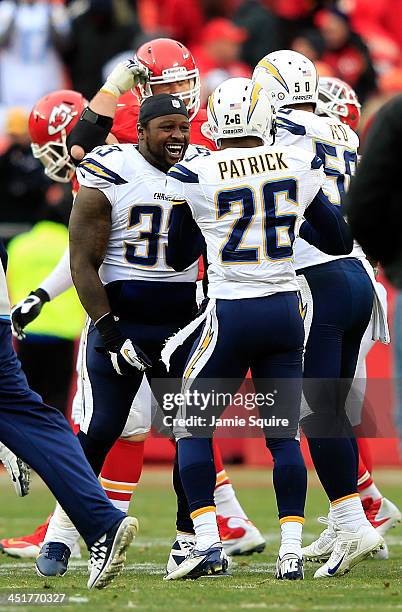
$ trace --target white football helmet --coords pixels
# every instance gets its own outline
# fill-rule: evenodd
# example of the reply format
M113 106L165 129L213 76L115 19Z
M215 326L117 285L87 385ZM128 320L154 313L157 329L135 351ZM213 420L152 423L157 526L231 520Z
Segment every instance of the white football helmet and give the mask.
M254 70L252 78L255 82L262 86L271 96L271 102L275 109L292 104L311 103L316 105L318 97L318 76L317 71L313 63L305 56L297 52L289 50L280 50L269 54L260 60Z
M219 145L220 140L226 138L237 138L247 136L255 136L265 140L273 131L274 115L269 96L260 85L247 78L232 78L225 81L217 87L209 97L207 106L208 120L214 141Z

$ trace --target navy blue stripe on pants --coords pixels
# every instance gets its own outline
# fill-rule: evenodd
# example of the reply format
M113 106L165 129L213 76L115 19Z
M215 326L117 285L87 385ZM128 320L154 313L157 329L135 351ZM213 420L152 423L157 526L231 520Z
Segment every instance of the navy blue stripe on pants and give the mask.
M310 451L317 473L330 500L335 500L357 491L358 450L345 409L345 404L355 373L361 341L370 320L373 304L373 285L361 262L355 258L345 258L306 268L297 272L306 278L313 298L313 317L304 357L304 394L312 414L302 420L303 430L308 439Z
M83 537L89 547L116 523L125 516L110 503L86 459L82 449L64 417L56 410L43 403L41 397L30 389L12 346L11 328L9 322L0 321L0 440L19 457L27 463L40 475Z

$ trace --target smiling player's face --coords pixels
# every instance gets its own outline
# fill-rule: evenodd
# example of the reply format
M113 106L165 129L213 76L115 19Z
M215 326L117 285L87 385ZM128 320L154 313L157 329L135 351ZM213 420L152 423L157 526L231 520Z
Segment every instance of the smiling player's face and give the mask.
M160 117L150 120L144 128L138 128L140 150L150 162L155 164L158 168L166 171L177 162L182 159L189 143L190 137L190 122L186 116L179 114L173 114Z

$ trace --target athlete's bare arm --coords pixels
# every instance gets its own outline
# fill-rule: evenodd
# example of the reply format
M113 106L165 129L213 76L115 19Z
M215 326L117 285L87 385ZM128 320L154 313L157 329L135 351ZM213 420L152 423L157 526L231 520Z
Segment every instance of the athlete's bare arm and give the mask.
M97 189L81 186L72 210L69 226L70 250L70 261L72 278L81 302L91 319L95 322L111 310L108 298L99 276L98 272L105 255L109 239L111 227L111 206L105 195Z

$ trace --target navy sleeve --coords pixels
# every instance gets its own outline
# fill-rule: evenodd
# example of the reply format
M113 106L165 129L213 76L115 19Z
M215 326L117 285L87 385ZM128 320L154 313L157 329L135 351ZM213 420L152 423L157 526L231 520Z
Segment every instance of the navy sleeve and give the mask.
M342 215L340 207L331 204L326 195L320 190L317 195L305 212L305 220L300 227L299 236L323 252L330 255L347 255L353 250L353 238L349 227Z
M206 248L204 239L200 230L193 218L190 208L187 204L175 204L173 208L170 219L167 250L166 256L167 264L177 271L182 271L188 267L197 260Z

